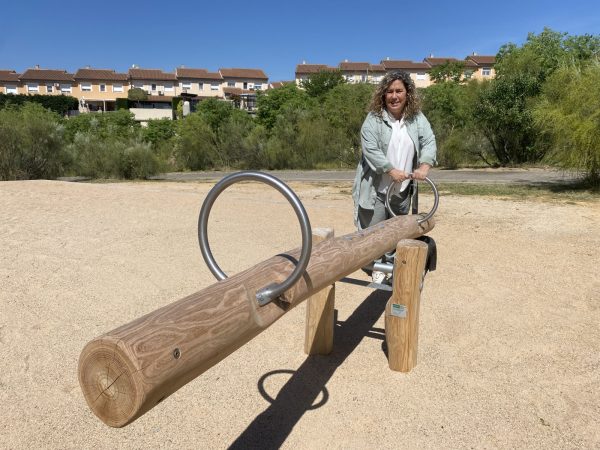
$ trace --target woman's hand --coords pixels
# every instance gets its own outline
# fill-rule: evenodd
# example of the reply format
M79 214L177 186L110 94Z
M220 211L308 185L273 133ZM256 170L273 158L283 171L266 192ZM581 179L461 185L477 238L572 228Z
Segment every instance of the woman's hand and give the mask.
M393 168L388 173L395 183L396 182L401 182L407 179L411 179L410 174L409 174L401 170Z
M420 180L424 180L428 175L429 171L431 167L429 164L424 163L420 165L420 167L413 172L412 177L414 179Z

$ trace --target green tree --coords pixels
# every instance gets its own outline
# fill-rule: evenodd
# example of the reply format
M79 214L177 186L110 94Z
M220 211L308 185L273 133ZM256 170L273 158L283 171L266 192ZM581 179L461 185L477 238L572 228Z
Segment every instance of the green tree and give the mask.
M60 116L38 104L26 102L23 106L0 109L0 180L55 178L65 173L71 163L69 155L64 149L63 142L64 127L62 126Z
M557 70L548 79L544 86L541 100L534 109L534 116L535 122L549 140L551 144L551 149L547 155L548 160L565 168L577 169L586 173L588 178L596 187L600 187L600 62L582 69L575 67L564 67Z
M569 65L585 63L600 55L600 36L587 34L579 36L572 36L567 33L554 31L547 27L537 35L533 33L528 34L526 42L520 47L513 43L509 43L502 46L497 54L495 67L498 78L508 77L516 75L528 75L534 77L540 84L558 68L562 65Z
M493 164L489 155L489 144L477 129L474 123L473 112L476 103L485 83L481 83L474 80L464 85L454 82L441 82L422 90L423 104L423 110L431 124L435 134L438 148L438 162L443 166L449 168L456 168L460 163L470 162L480 159L489 165Z
M436 66L431 69L429 74L430 78L436 83L448 81L452 81L458 83L462 81L465 68L465 63L461 61L451 61L449 60L437 66Z
M129 89L127 99L128 97L128 100L136 102L136 104L139 108L139 104L141 101L145 101L148 99L148 95L146 91L141 88L131 88L133 89Z
M539 82L529 74L521 74L508 77L499 78L485 85L473 110L473 116L476 125L488 141L499 163L503 165L521 163L538 160L542 155L535 150L536 132L533 122L529 101L539 90Z
M184 119L176 122L178 130L175 140L175 158L180 169L195 170L204 170L209 169L215 166L218 160L218 150L216 134L212 129L210 125L200 113L196 112L191 114Z
M302 87L310 97L321 98L329 91L338 85L347 83L340 70L321 70L316 73L311 75L300 83Z
M329 134L335 137L335 141L331 141L332 151L327 153L331 156L329 162L337 162L339 166L351 167L356 165L359 159L361 150L360 131L362 124L365 120L367 108L375 89L374 85L363 83L357 84L341 84L330 90L325 96L322 109L324 117L329 125Z
M312 108L311 101L306 91L300 89L294 84L287 84L281 87L264 91L257 92L257 113L256 118L258 123L262 125L268 130L272 129L283 107L287 105L292 105L297 108Z

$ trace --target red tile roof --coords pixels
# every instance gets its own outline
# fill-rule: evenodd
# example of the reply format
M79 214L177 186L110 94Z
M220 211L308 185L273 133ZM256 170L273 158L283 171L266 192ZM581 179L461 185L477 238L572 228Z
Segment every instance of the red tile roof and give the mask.
M37 69L28 69L21 75L19 77L20 80L45 81L74 81L73 74L68 73L63 70Z
M296 75L301 74L312 74L317 73L321 71L334 71L339 70L335 67L331 67L326 65L320 64L298 64L295 71Z
M268 80L267 75L260 69L229 68L220 68L219 71L223 78L236 78L255 79Z
M423 60L427 63L432 67L434 67L450 62L458 62L464 64L465 67L478 67L473 61L467 60L459 60L455 58L445 57L440 58L436 57L428 57Z
M339 68L340 70L351 71L365 71L369 70L370 66L370 63L366 62L352 62L344 61L339 64Z
M128 81L128 75L124 73L117 73L111 69L80 69L75 73L74 78L77 80L87 80L110 81Z
M0 82L18 82L19 80L19 74L18 74L13 70L0 70Z
M163 72L162 70L156 69L133 69L129 69L129 78L137 80L146 80L153 81L151 80L170 81L177 81L177 76L173 73Z
M371 72L385 72L386 70L384 65L382 64L371 64L370 69Z
M471 55L464 59L473 61L475 64L480 65L486 65L484 66L494 65L496 61L496 56L473 55L472 55Z
M408 60L384 60L380 62L386 70L426 70L430 69L430 65L424 62L415 62Z
M213 72L209 72L205 69L183 68L176 68L176 76L179 78L202 79L205 80L222 80L223 78L220 73Z

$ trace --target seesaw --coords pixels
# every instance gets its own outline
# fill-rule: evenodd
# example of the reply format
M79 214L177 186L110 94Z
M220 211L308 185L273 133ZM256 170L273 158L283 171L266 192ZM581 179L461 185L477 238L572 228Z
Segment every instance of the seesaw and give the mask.
M127 425L259 334L287 312L308 298L305 350L308 354L330 353L333 341L333 283L369 264L383 254L396 248L393 294L386 308L386 330L390 369L408 372L416 363L418 320L418 307L428 248L424 242L412 240L425 234L435 226L432 217L438 205L438 195L434 184L429 180L435 195L435 205L427 215L398 216L361 231L334 238L333 232L321 230L314 234L302 203L289 187L273 176L259 172L240 172L225 177L212 188L202 206L199 218L198 233L201 252L210 270L220 281L202 290L159 309L94 339L85 346L80 356L78 371L80 385L87 403L93 412L108 426L119 427ZM301 225L302 247L273 257L229 278L215 262L208 243L207 226L211 208L220 193L230 185L243 180L259 181L274 187L290 201Z

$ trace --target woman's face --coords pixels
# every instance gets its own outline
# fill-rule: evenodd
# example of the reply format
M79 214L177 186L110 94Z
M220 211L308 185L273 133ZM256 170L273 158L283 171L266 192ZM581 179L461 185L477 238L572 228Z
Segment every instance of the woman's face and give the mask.
M403 111L406 104L407 96L406 89L404 83L400 80L395 80L389 85L385 94L385 105L387 110L389 114L393 115L397 119L401 119Z

